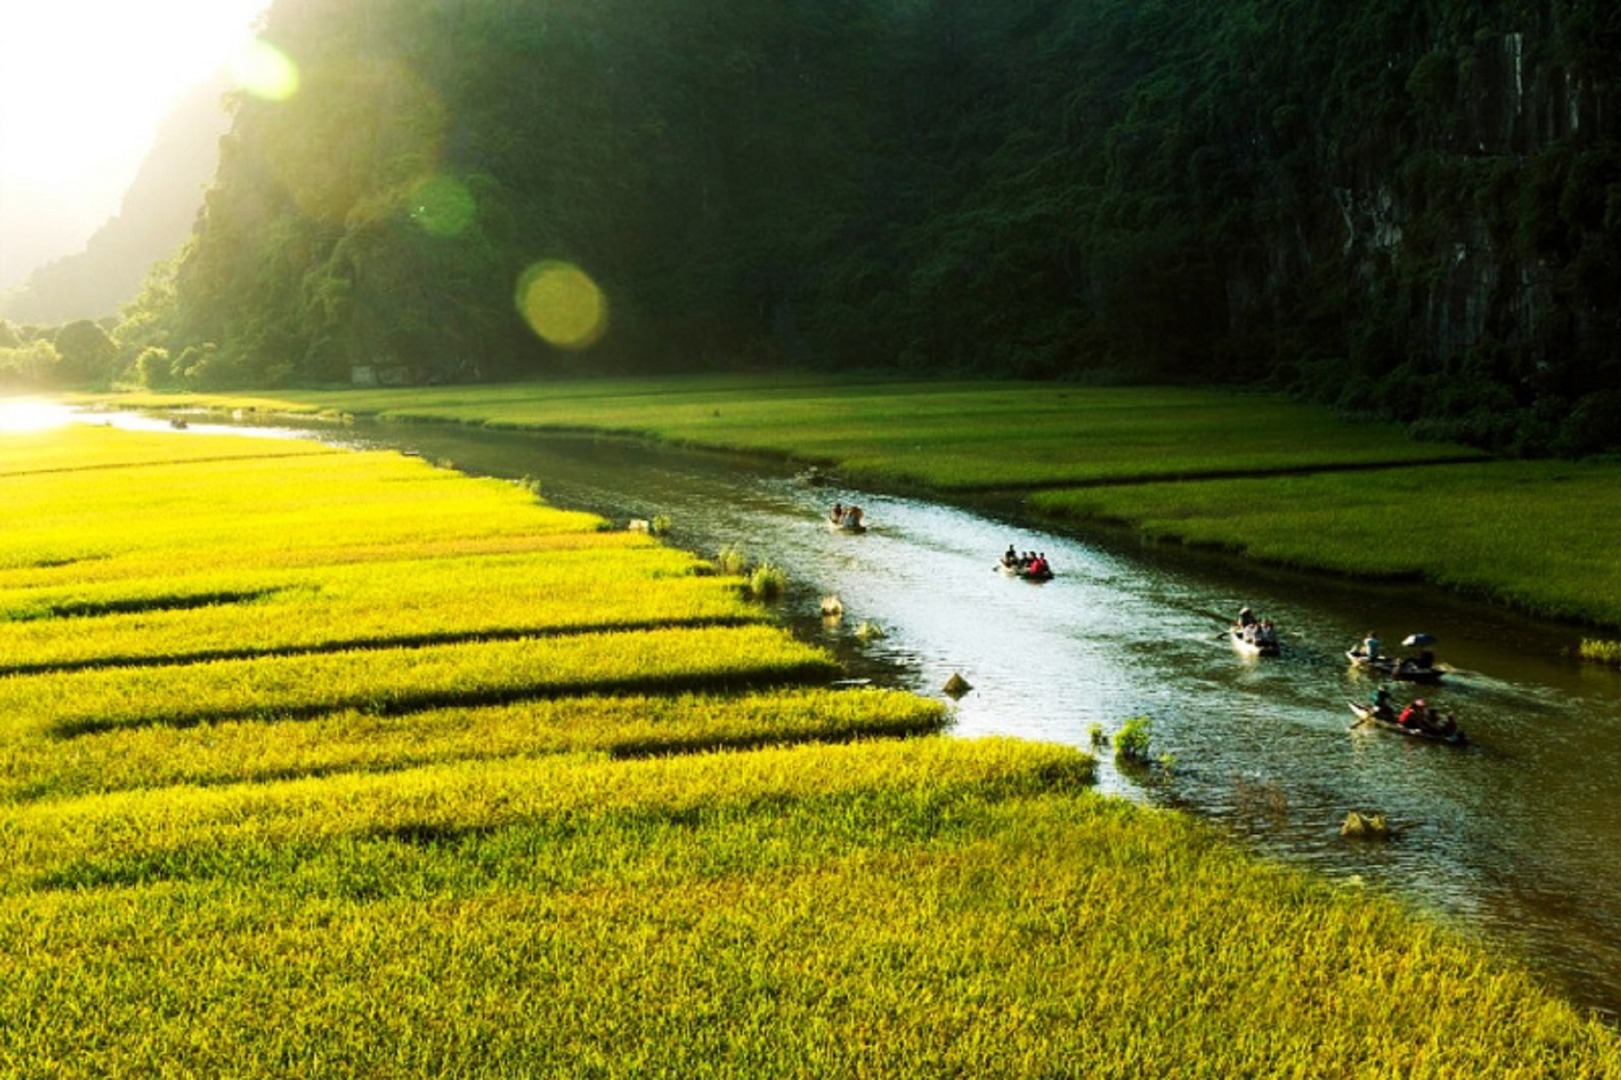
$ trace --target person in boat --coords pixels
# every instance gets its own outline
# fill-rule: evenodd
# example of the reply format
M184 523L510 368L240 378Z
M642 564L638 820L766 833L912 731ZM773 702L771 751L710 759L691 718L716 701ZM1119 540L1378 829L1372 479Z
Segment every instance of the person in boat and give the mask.
M1258 645L1267 646L1275 646L1278 642L1276 630L1271 619L1264 619L1258 625L1255 632L1255 640Z
M1358 648L1353 649L1354 654L1364 657L1371 662L1379 659L1380 654L1381 642L1375 631L1369 630Z
M841 502L836 502L831 509L829 514L829 518L832 523L836 525L841 525L844 521L846 510Z
M1011 544L1002 557L1001 562L1004 567L1013 568L1017 567L1019 563L1019 556L1014 545Z
M1372 692L1370 699L1370 703L1374 717L1388 720L1395 719L1396 713L1390 692L1387 686L1381 685Z
M852 529L860 529L863 525L863 520L864 512L860 507L851 505L845 512L843 524Z
M1247 629L1253 626L1258 622L1250 607L1245 606L1241 608L1238 617L1238 625L1242 628Z
M1429 716L1429 709L1424 699L1416 699L1405 708L1398 717L1398 722L1402 727L1428 729L1432 727Z
M1044 553L1034 553L1031 561L1025 571L1027 575L1035 577L1042 577L1050 573L1047 561Z

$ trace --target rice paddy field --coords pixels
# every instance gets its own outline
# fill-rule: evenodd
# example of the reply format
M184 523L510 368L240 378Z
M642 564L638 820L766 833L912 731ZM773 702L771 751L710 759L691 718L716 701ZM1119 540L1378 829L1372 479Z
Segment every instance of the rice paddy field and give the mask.
M696 446L767 453L835 469L849 483L925 490L962 497L1017 495L1056 521L1121 521L1155 538L1224 548L1249 557L1313 570L1396 579L1421 579L1546 617L1621 627L1621 584L1607 538L1621 533L1621 465L1492 462L1465 447L1410 441L1398 426L1348 422L1324 410L1274 397L1185 388L1095 388L1013 383L866 383L815 377L705 377L629 380L589 380L451 388L297 391L259 398L125 394L120 404L370 417L393 422L442 421L507 428L620 432Z
M341 413L403 422L433 420L516 428L610 431L650 436L679 444L770 453L837 467L852 480L922 485L941 491L975 491L1188 476L1460 459L1477 455L1454 445L1411 443L1396 426L1348 423L1320 409L1279 398L1192 389L1055 387L1051 384L996 382L866 383L807 377L686 377L682 378L531 383L476 387L290 392L270 398L134 395L118 399L132 405L200 404L232 409Z
M837 686L832 660L785 634L733 576L588 516L547 507L520 485L468 478L403 456L73 426L0 441L0 915L0 1074L16 1076L1093 1076L1621 1076L1621 1041L1497 955L1378 894L1252 859L1195 821L1093 794L1093 759L1073 747L944 735L941 706L903 693Z
M1271 562L1362 577L1422 579L1462 592L1504 602L1522 611L1604 625L1621 625L1621 560L1615 556L1621 531L1621 470L1613 464L1554 462L1494 462L1485 464L1131 486L1041 492L1031 497L1032 506L1057 517L1122 521L1152 537L1223 548Z

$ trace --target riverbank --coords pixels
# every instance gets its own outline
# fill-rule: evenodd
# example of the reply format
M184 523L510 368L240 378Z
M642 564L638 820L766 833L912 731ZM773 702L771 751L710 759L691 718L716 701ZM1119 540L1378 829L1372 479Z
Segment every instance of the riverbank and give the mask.
M1547 994L1521 969L1383 896L1256 861L1192 820L1094 796L1086 753L1037 743L933 737L943 710L909 695L828 688L828 660L777 630L730 579L645 538L538 504L523 486L461 476L392 454L83 427L0 440L0 479L14 523L0 537L0 761L3 765L0 946L12 961L0 992L0 1062L19 1072L434 1075L502 1072L719 1075L1069 1074L1613 1075L1621 1066L1616 1034Z
M764 453L832 468L854 483L957 497L1017 493L1053 520L1122 522L1160 540L1220 547L1251 558L1312 571L1426 581L1545 617L1607 627L1621 627L1621 565L1609 556L1607 538L1621 534L1621 465L1491 461L1463 447L1409 441L1397 426L1345 422L1324 410L1272 397L1164 388L1089 388L1010 383L856 383L817 378L707 376L443 388L292 391L265 396L133 395L97 400L140 407L237 409L371 417L393 422L436 421L543 430L597 430L640 435L693 446Z

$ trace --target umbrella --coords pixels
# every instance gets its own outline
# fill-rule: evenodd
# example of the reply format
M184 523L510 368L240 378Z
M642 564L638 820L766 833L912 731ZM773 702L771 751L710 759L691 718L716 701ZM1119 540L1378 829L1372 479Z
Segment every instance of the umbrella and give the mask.
M1406 647L1419 647L1433 645L1436 641L1434 635L1424 632L1412 633L1402 641L1402 645Z

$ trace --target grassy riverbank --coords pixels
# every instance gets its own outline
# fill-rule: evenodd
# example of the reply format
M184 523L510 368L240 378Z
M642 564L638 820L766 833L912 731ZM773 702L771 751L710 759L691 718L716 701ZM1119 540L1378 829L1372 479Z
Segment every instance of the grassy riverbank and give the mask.
M0 837L0 1073L8 1075L1159 1075L1617 1075L1617 1036L1544 992L1523 971L1386 900L1250 859L1197 823L1092 795L1092 760L1069 747L937 736L941 707L900 693L828 688L829 661L772 626L735 579L589 517L546 508L521 486L458 476L394 455L78 427L0 439L0 490L12 524L0 534Z
M1621 465L1486 462L1462 447L1411 442L1394 426L1347 423L1322 410L1270 397L1185 389L1069 387L1018 383L864 383L814 378L693 377L413 389L295 391L259 398L142 395L115 399L125 404L188 405L371 416L394 421L433 420L546 430L589 429L636 433L680 443L765 452L835 466L853 482L930 488L944 493L1023 492L1055 519L1122 521L1163 539L1225 547L1257 559L1337 573L1423 579L1550 617L1621 627L1621 570L1609 555L1608 538L1621 534Z
M1367 577L1422 579L1472 595L1483 596L1535 614L1621 626L1621 561L1616 558L1616 537L1621 536L1621 466L1561 462L1496 462L1466 467L1418 467L1377 471L1048 491L1031 496L1034 508L1060 518L1112 520L1129 524L1149 536L1223 548L1275 563Z

